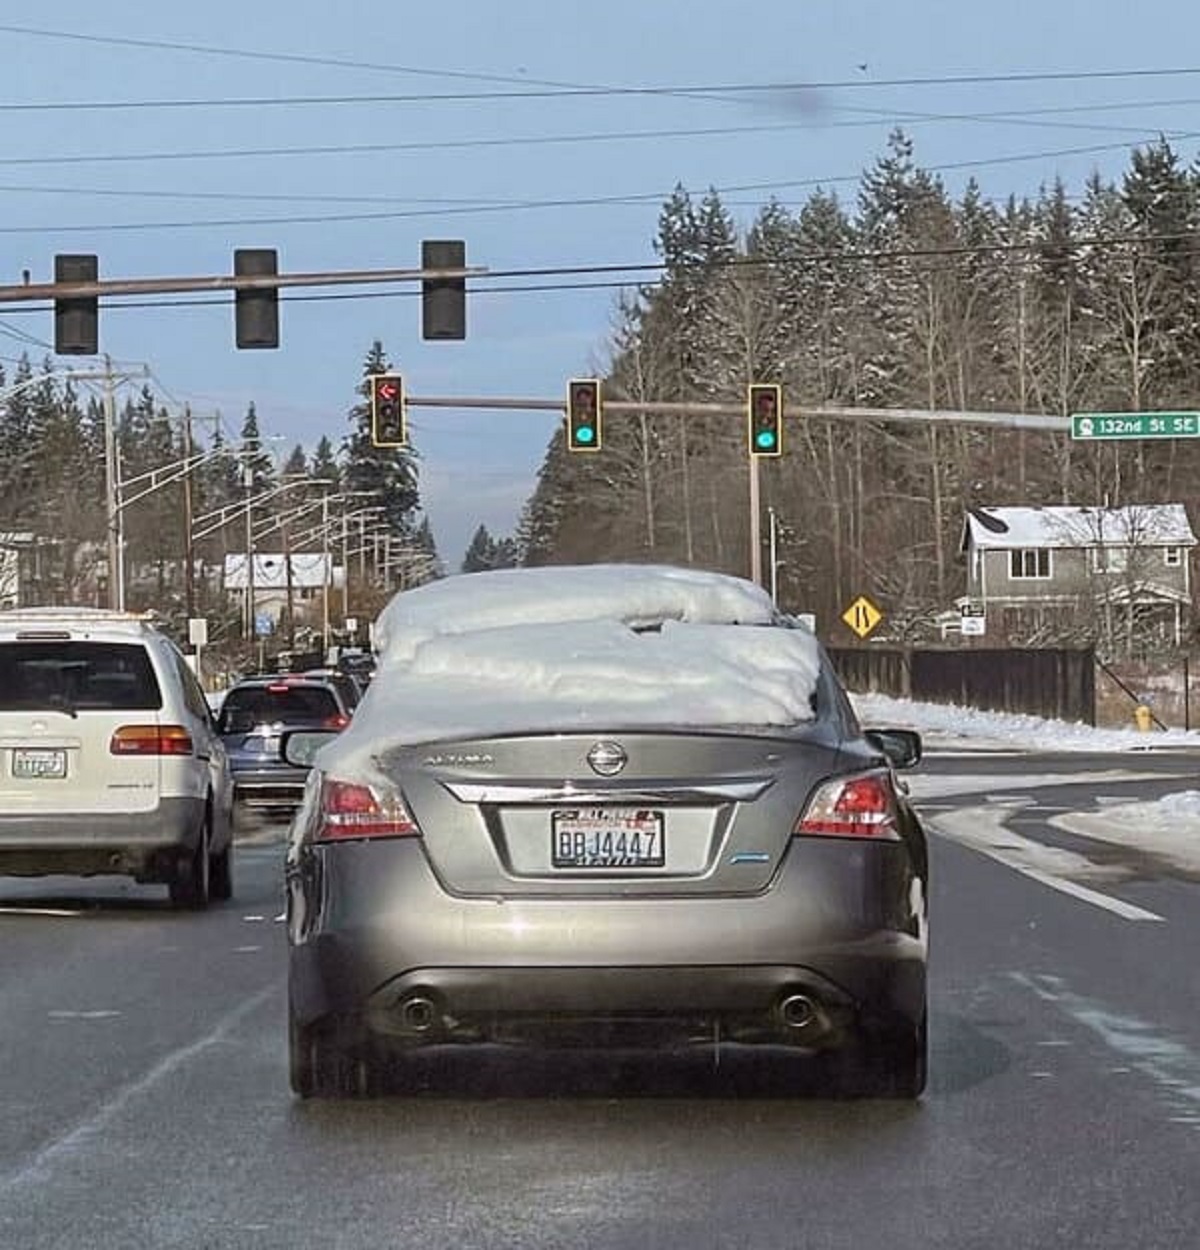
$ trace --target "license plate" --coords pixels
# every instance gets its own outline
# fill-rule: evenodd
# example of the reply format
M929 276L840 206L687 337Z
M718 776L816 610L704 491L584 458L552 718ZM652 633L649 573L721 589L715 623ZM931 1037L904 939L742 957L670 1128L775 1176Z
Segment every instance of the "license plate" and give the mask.
M664 819L662 811L606 809L574 809L553 811L551 821L551 859L553 868L570 869L627 869L660 868L665 866L665 844Z
M12 769L12 776L23 778L64 778L66 774L66 751L59 749L26 749L18 748L13 750Z

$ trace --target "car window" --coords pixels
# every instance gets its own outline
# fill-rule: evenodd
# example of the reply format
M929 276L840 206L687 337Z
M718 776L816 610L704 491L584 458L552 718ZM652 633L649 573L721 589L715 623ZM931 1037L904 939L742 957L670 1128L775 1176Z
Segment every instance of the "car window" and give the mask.
M56 640L52 641L19 641L0 645L0 710L16 710L63 706L78 710L156 710L162 708L162 694L145 646L132 644Z
M212 717L209 705L195 675L183 655L173 649L172 657L175 662L186 704L190 712L200 720L209 721Z
M342 711L332 690L316 685L292 685L281 683L277 686L260 686L235 688L229 692L222 707L219 724L221 732L236 732L262 723L323 721L338 716Z

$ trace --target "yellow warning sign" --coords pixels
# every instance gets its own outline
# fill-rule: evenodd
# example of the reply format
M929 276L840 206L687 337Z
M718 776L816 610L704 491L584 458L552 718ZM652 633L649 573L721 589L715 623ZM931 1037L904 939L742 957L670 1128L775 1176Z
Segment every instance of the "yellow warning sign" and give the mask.
M845 611L842 616L843 621L861 638L865 638L878 627L883 618L882 612L865 596L859 596Z

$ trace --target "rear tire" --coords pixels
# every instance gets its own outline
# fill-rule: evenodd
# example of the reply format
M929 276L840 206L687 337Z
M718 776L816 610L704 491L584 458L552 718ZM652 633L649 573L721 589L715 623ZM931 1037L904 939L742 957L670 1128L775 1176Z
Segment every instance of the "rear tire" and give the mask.
M198 910L206 907L210 899L210 826L207 817L202 828L198 846L188 860L178 866L175 875L169 884L169 897L173 906Z
M368 1097L376 1091L377 1075L374 1064L367 1058L348 1052L331 1037L328 1031L317 1026L299 1024L289 1010L289 1079L292 1092L301 1099L323 1098Z
M209 861L210 895L213 900L222 901L229 901L233 894L233 847L231 838L221 853L211 856Z
M908 1023L863 1033L843 1051L833 1056L834 1082L838 1093L849 1096L914 1101L920 1098L926 1087L928 1066L927 1016L924 1012L916 1025Z

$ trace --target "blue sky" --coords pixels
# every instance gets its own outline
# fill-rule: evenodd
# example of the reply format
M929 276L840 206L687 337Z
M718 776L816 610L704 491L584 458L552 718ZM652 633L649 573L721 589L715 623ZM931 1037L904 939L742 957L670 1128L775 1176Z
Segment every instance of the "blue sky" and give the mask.
M204 5L146 6L141 0L5 2L0 18L4 87L0 102L0 282L49 279L55 252L97 252L103 277L228 273L234 247L277 247L285 271L416 266L422 238L464 237L470 263L496 270L651 261L658 208L677 181L694 190L769 184L784 203L801 203L811 180L854 194L853 178L882 152L889 129L900 122L915 136L918 158L957 190L972 172L990 197L1031 193L1060 174L1076 192L1092 169L1119 174L1131 144L1166 134L1200 134L1200 6L1145 0L1134 12L1118 0L1014 0L1006 5L881 0L765 0L742 9L669 0L609 0L594 7L547 1L332 4L324 0L207 0ZM562 395L566 379L604 361L615 290L473 294L466 343L423 343L413 297L289 302L282 309L282 347L276 352L236 352L228 307L102 311L100 346L119 362L147 362L164 393L204 417L218 411L235 434L252 399L265 433L311 448L324 433L339 443L367 347L379 337L414 394ZM511 531L555 425L550 415L414 410L411 417L422 462L422 493L444 558L453 568L480 521L498 535ZM781 93L373 102L170 108L144 102L519 91L537 79L590 87L842 82L848 85ZM44 354L52 318L0 309L0 358ZM894 79L1135 70L1192 72L1017 83L880 85ZM404 150L239 156L237 150L408 144ZM749 221L769 189L725 195L740 220ZM621 197L632 203L513 208L515 202ZM230 53L274 54L369 63L369 69ZM28 107L84 102L142 102L123 110ZM121 40L206 46L207 52L119 44ZM1176 144L1190 161L1200 144L1190 136ZM708 131L638 139L633 132ZM1065 150L1110 145L1109 150L1067 155Z

